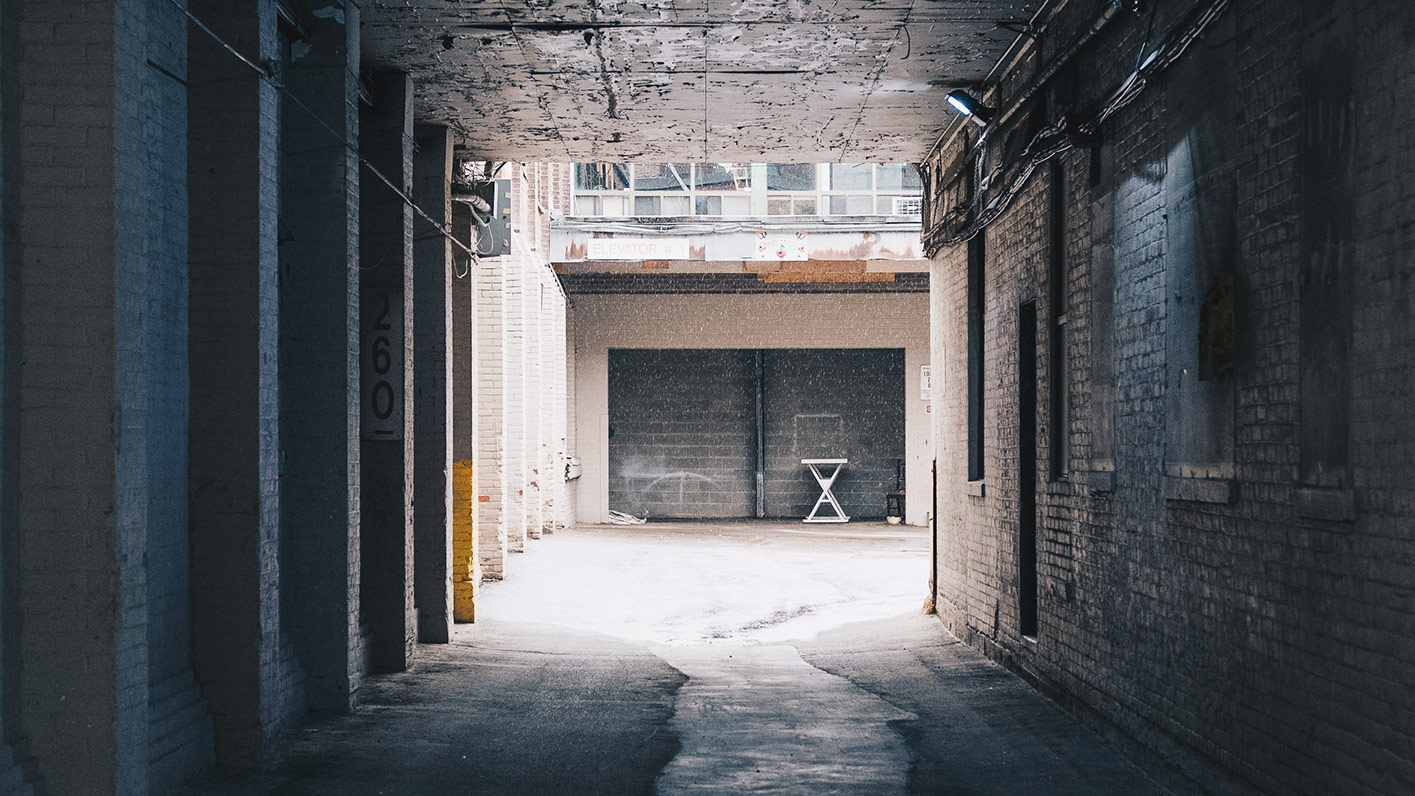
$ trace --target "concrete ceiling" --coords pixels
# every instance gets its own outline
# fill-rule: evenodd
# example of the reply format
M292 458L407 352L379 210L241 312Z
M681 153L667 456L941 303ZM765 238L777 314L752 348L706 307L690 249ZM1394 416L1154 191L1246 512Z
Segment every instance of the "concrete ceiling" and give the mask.
M415 81L418 119L452 122L473 154L499 160L705 162L915 162L952 116L944 101L949 90L981 81L1016 35L997 23L1029 18L1036 9L1036 0L423 0L380 0L364 4L363 62L408 71Z

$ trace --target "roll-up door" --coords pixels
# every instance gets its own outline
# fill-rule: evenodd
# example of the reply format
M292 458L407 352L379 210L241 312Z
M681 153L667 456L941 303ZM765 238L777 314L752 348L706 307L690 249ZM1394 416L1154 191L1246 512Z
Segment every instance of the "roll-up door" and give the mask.
M821 491L801 460L807 458L849 459L832 491L851 517L876 518L884 515L884 494L891 489L904 447L903 351L899 349L638 350L617 348L609 352L610 508L652 518L741 518L758 516L758 443L761 439L762 517L801 518L808 514Z
M735 350L643 350L619 349L609 351L610 481L610 508L657 518L735 518L755 516L756 428L754 351Z
M803 517L810 511L821 491L801 460L807 458L844 458L848 460L832 490L849 517L876 518L884 516L884 493L894 486L896 466L904 451L904 411L903 351L899 349L787 349L764 351L764 386L766 514L772 517Z

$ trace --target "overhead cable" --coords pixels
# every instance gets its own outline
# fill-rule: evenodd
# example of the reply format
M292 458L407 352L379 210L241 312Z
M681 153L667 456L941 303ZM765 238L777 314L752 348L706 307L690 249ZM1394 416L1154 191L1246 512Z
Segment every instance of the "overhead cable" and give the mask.
M384 174L359 152L357 144L351 141L341 132L327 122L272 75L269 70L253 61L240 52L177 0L168 1L216 43L253 71L278 92L308 114L318 124L340 141L362 166L392 190L411 209L434 227L441 235L479 263L480 259L476 251L464 244L443 224L424 211L407 193Z
M1174 64L1192 44L1227 8L1230 0L1213 0L1209 4L1190 13L1155 50L1143 58L1139 64L1085 121L1077 123L1064 116L1056 122L1038 131L1028 143L1018 161L1012 164L1001 164L988 179L1007 179L1009 169L1013 172L1002 191L983 205L968 207L966 201L952 207L940 222L924 233L926 251L961 243L975 236L1005 212L1025 186L1035 169L1053 157L1074 148L1078 141L1090 140L1104 122L1140 95L1152 79ZM962 228L945 238L932 241L949 223L962 223ZM981 152L975 144L971 157L975 159Z

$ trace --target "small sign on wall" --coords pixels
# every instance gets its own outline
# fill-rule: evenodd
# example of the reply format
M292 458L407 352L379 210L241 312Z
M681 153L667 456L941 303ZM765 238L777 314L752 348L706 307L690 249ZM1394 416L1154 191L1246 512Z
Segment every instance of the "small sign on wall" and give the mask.
M404 338L403 311L403 293L391 291L378 291L364 300L362 311L360 416L361 436L366 439L400 440L403 435Z
M592 238L587 241L586 257L591 260L689 260L689 242L687 238L621 238Z
M932 398L931 365L922 365L920 368L920 399L924 401L928 401Z
M757 243L755 256L757 261L803 261L808 260L806 246L806 232L786 233L771 233L758 231L757 236Z

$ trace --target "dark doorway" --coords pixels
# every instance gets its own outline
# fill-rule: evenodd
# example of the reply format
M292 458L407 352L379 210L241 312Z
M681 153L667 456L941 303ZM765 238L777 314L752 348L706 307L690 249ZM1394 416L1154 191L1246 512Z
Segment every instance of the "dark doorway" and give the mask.
M1020 515L1019 523L1019 622L1022 636L1035 636L1038 630L1037 513L1036 507L1037 459L1036 419L1037 413L1036 361L1037 357L1037 315L1035 301L1029 301L1020 306L1018 328L1018 370L1019 426L1018 434Z

